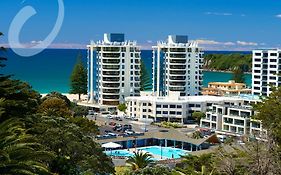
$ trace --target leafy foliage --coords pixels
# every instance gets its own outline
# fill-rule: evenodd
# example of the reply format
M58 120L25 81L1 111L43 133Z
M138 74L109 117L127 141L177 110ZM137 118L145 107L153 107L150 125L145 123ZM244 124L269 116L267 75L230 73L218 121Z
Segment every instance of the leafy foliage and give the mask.
M242 66L238 66L240 67L235 68L233 72L233 78L232 79L237 83L245 83L244 71L243 70Z
M133 156L130 156L128 160L127 159L127 163L129 163L132 167L133 170L136 170L144 168L150 164L153 163L152 156L152 155L146 152L145 153L141 152L135 152Z
M87 71L84 65L83 66L82 57L83 56L79 55L77 61L76 65L75 65L72 73L70 78L71 82L71 88L70 93L74 94L78 94L79 96L79 101L80 99L80 95L83 94L87 94Z
M140 81L141 79L140 84L140 90L142 91L146 91L151 90L151 80L150 80L151 78L143 60L141 60L141 72Z
M251 71L252 63L252 58L250 54L240 54L237 53L233 54L207 54L204 59L204 67L205 69L216 70L228 71L232 71L236 69L242 65L244 73L245 72L249 72Z
M49 167L48 169L48 164L54 156L51 151L45 151L45 150L42 144L37 143L37 140L31 135L26 133L26 131L24 127L24 123L18 120L12 118L0 123L0 170L1 174L50 174Z
M198 124L200 124L200 120L203 118L205 118L205 113L196 111L197 112L193 112L192 114L192 118L193 116L194 120L196 120Z
M127 107L126 104L127 103L123 103L118 105L118 110L124 112L126 112Z
M65 102L65 101L59 98L55 97L50 97L43 101L43 102L39 107L38 112L46 116L56 116L60 117L65 116L70 116L71 114L71 112L69 108Z

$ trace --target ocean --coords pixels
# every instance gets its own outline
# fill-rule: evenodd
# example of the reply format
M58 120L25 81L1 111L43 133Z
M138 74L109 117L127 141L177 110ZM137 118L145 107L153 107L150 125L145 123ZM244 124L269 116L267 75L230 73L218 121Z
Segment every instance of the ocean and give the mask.
M12 50L8 49L4 54L8 59L5 63L6 65L1 72L5 74L12 74L14 79L19 79L27 82L32 85L34 89L41 93L48 93L52 91L57 91L63 93L69 93L70 77L71 73L74 66L76 62L78 56L80 53L86 66L87 59L87 50L69 49L47 49L37 55L30 57L22 57L15 54ZM203 83L204 87L208 85L208 82L219 81L229 81L232 77L231 73L218 72L214 72L204 71ZM152 52L149 50L143 50L141 56L148 70L151 74L152 60ZM247 86L251 86L251 74L245 74L245 79ZM206 51L205 54L214 53L220 53L222 54L233 53L232 51ZM251 53L249 52L241 52L244 53Z

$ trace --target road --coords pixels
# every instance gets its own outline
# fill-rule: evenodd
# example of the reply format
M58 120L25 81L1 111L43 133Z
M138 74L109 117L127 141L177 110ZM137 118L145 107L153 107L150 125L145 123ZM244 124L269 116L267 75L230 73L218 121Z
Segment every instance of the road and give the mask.
M152 125L146 124L143 123L138 121L134 121L122 118L122 121L118 121L113 119L109 119L105 117L100 116L94 117L90 115L88 115L87 118L91 120L94 120L100 128L100 133L101 135L104 134L104 131L107 130L114 132L113 129L113 127L108 124L111 122L115 122L115 123L124 125L125 124L130 124L132 125L132 129L137 132L144 132L145 127L147 131L150 132L156 132L160 130L169 130L166 128L164 128ZM179 128L176 130L178 130L184 133L190 133L195 131L195 129L191 128ZM119 133L117 132L116 132L114 133ZM119 134L121 133L120 131Z

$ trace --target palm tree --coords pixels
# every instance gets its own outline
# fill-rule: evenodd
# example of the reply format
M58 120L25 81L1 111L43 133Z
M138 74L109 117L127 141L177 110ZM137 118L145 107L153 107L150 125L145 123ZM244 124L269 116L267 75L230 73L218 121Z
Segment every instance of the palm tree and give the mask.
M127 159L127 163L129 163L132 167L133 170L141 169L152 163L153 163L152 156L152 155L146 152L145 153L141 152L135 152L133 156L130 156L128 160Z
M17 174L21 175L38 174L51 174L48 168L47 163L53 158L53 154L43 149L42 145L38 144L35 139L31 135L27 134L24 128L24 123L14 118L12 118L0 123L0 172L4 174Z

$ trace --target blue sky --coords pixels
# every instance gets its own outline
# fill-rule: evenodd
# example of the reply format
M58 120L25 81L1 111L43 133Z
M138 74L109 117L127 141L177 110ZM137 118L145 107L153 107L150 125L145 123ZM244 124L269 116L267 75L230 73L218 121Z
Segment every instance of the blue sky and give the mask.
M184 34L188 35L190 39L198 41L206 50L250 50L254 48L264 48L281 47L281 0L98 0L64 0L65 10L65 16L62 27L51 47L82 48L91 40L101 40L104 32L121 32L126 34L126 39L131 40L137 40L140 45L147 49L159 40L165 40L168 34ZM16 14L25 6L30 5L36 9L37 14L30 19L25 25L21 32L20 38L21 42L26 44L35 43L44 39L52 29L55 23L57 17L58 5L57 0L1 0L0 5L0 30L6 35L0 39L0 44L8 44L7 34L11 23Z

